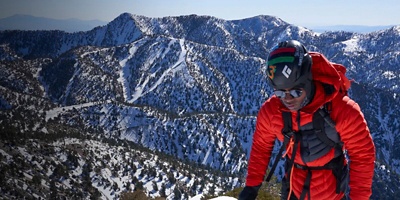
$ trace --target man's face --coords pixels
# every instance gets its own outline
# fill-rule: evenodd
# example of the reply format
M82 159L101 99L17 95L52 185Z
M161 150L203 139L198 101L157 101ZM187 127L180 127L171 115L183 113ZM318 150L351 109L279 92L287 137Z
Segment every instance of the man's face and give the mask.
M296 111L300 109L306 97L306 91L302 88L291 88L293 89L275 90L274 92L276 96L280 98L283 103L288 109L292 111Z

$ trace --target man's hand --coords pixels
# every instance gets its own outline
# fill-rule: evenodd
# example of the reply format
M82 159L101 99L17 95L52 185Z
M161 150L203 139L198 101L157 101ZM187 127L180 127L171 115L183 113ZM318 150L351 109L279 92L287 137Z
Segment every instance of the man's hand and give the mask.
M245 186L244 188L239 195L239 196L238 200L255 200L258 194L258 191L261 186L261 185L257 186Z

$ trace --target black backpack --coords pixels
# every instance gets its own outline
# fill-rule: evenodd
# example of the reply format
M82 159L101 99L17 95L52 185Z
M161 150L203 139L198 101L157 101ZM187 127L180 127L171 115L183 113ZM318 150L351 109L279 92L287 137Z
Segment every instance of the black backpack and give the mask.
M293 132L292 125L292 118L290 112L282 112L282 116L284 124L284 128L282 129L282 133L284 136L284 141L265 180L267 182L269 182L275 170L285 148L289 142L291 137L294 137L294 145L291 159L286 158L285 170L289 178L290 176L291 170L286 170L294 167L309 171L308 172L300 199L304 199L306 194L310 192L311 174L311 170L331 169L336 179L336 193L344 192L346 194L347 190L348 180L348 166L344 164L344 160L346 156L342 149L343 145L342 141L336 142L332 140L326 135L325 131L324 122L328 123L331 127L335 128L335 122L331 118L329 113L329 109L330 103L327 103L314 113L312 121L313 125L313 130L319 139L320 140L340 153L340 155L336 157L329 162L323 166L318 167L314 167L304 166L294 163L294 160L296 153L299 136L300 133L296 132ZM288 183L282 183L283 185Z

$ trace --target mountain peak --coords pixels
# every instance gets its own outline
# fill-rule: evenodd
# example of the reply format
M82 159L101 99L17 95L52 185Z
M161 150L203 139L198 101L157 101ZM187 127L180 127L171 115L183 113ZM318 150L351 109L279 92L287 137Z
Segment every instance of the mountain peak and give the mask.
M394 26L393 25L392 30L398 33L399 35L400 33L400 25L395 25L397 26Z
M119 20L132 20L135 15L126 12L121 14L117 17L112 21Z

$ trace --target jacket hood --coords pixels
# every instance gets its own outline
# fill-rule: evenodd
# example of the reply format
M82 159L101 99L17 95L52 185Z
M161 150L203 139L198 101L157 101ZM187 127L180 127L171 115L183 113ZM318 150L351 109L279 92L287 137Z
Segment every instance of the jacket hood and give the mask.
M334 66L339 64L331 63L323 54L315 52L309 52L312 58L312 65L311 69L313 82L315 86L315 90L313 98L309 104L308 104L299 110L308 113L312 113L328 102L332 101L333 98L338 95L342 82L341 77L339 73ZM346 70L342 65L343 69L341 70ZM280 108L286 108L284 106Z

